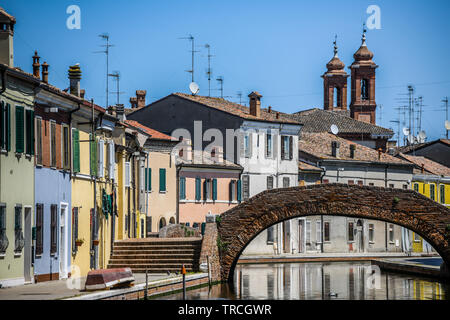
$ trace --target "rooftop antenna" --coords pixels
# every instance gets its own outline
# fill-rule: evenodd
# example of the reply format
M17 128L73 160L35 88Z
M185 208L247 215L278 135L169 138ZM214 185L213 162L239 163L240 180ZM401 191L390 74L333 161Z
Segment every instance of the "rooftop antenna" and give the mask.
M448 119L448 97L446 97L441 101L445 103L446 113L446 139L448 139L448 133L449 129L447 125Z
M182 37L178 39L186 39L190 41L192 46L191 53L191 57L192 61L191 62L192 66L191 70L186 70L186 72L191 73L192 77L191 82L194 82L194 56L195 52L199 52L200 51L195 51L194 38L190 33L189 37Z
M119 98L120 94L124 93L125 92L120 92L120 88L119 84L120 80L120 73L117 71L113 71L113 73L107 75L110 77L114 78L114 79L117 83L117 91L112 93L116 93L117 95L117 104L115 105L119 105Z
M426 132L424 131L420 131L417 137L418 144L419 143L423 143L426 141L427 135L426 137Z
M242 98L242 93L243 92L239 91L238 90L237 95L239 99L239 104L241 104Z
M105 50L103 51L97 51L93 53L105 53L106 55L106 109L108 108L109 104L108 100L109 96L109 48L115 46L110 44L109 43L109 34L106 33L100 34L99 37L107 41L105 45L101 45L101 47L105 47Z
M397 125L397 145L399 148L400 144L400 120L398 119L397 120L393 120L389 121L392 123L396 123Z
M191 90L192 95L196 95L199 91L199 87L197 83L193 82L191 82L189 86L190 92Z
M211 55L210 52L210 46L209 44L205 44L205 48L207 48L208 52L208 56L207 54L208 60L208 68L206 73L208 77L208 96L211 96L211 78L212 74L211 63L211 57L215 56L213 55Z
M223 100L223 81L224 81L222 76L220 76L216 79L220 84L221 97Z

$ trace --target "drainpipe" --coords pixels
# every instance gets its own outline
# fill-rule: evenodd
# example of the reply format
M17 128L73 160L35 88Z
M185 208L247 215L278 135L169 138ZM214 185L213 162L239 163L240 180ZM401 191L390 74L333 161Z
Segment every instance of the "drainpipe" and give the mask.
M176 205L176 224L179 224L179 179L180 179L179 175L181 168L181 163L180 166L176 166L176 198L177 196Z
M388 249L388 239L387 222L385 222L385 250L387 253ZM388 178L387 180L388 174L388 166L386 163L385 168L385 188L387 188L388 184Z

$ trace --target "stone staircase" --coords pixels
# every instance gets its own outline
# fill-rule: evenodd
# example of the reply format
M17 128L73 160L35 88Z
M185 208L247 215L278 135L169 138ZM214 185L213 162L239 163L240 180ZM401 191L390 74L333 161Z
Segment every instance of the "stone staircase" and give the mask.
M199 270L199 261L202 241L201 238L147 238L143 239L131 239L115 241L113 251L107 268L117 268L130 267L133 273L145 273L146 269L151 273L167 273L167 271L173 273L180 272L183 264L187 272Z

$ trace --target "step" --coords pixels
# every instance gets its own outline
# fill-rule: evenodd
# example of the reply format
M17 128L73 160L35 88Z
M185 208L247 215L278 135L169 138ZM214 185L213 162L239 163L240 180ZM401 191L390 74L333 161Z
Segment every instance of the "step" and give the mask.
M152 274L167 274L167 270L168 271L172 274L175 274L177 271L179 276L180 274L180 269L170 268L172 269L147 269L147 273ZM145 273L146 271L146 269L138 268L132 268L132 272L135 273ZM192 269L186 268L187 273L188 272L192 272L197 271Z
M175 245L171 246L165 245L152 246L146 245L138 245L134 246L114 246L113 249L116 250L141 250L166 249L170 250L171 249L180 249L178 250L185 249L200 249L201 247L202 246L192 245Z
M181 270L182 266L182 264L172 263L174 264L151 264L141 263L137 264L121 263L111 263L109 264L108 265L108 269L115 268L127 268L127 267L132 269L137 268L146 269L144 268L153 269L158 269L165 270L170 269ZM193 264L184 264L185 268L193 268Z
M177 240L174 238L175 240L168 240L160 241L162 240L142 241L124 241L114 242L114 246L118 246L141 245L177 245L192 244L196 245L201 244L202 240L201 239L195 240Z
M171 263L184 264L191 264L193 263L193 259L188 259L190 258L184 259L180 259L174 258L172 259L112 259L111 258L110 263L121 264L127 264L125 263L132 264L141 264L145 263L152 264L162 264L166 263L171 264Z
M170 258L168 259L174 258L189 259L193 259L197 257L199 255L194 253L188 254L183 253L175 254L152 254L154 253L148 254L135 253L133 254L123 254L115 253L109 258L114 259L165 259Z
M196 255L200 254L200 250L166 250L162 249L164 250L143 250L139 251L133 250L115 250L113 251L113 255L164 255Z

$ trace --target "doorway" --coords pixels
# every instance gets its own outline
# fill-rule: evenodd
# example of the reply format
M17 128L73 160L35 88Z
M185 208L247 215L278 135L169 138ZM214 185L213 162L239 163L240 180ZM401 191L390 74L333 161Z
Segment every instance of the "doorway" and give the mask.
M288 220L283 222L283 252L286 253L290 253L291 250L290 245L290 220Z
M304 221L303 219L298 221L298 252L300 253L304 253Z
M67 220L68 216L67 212L68 208L68 205L64 203L61 203L60 208L60 235L59 244L60 242L59 249L59 279L66 279L68 276L67 256L67 252L68 238L67 240L68 232L67 227L68 225Z
M32 265L32 218L31 207L25 207L24 226L25 235L24 252L24 278L25 284L32 283L32 275L31 271Z

